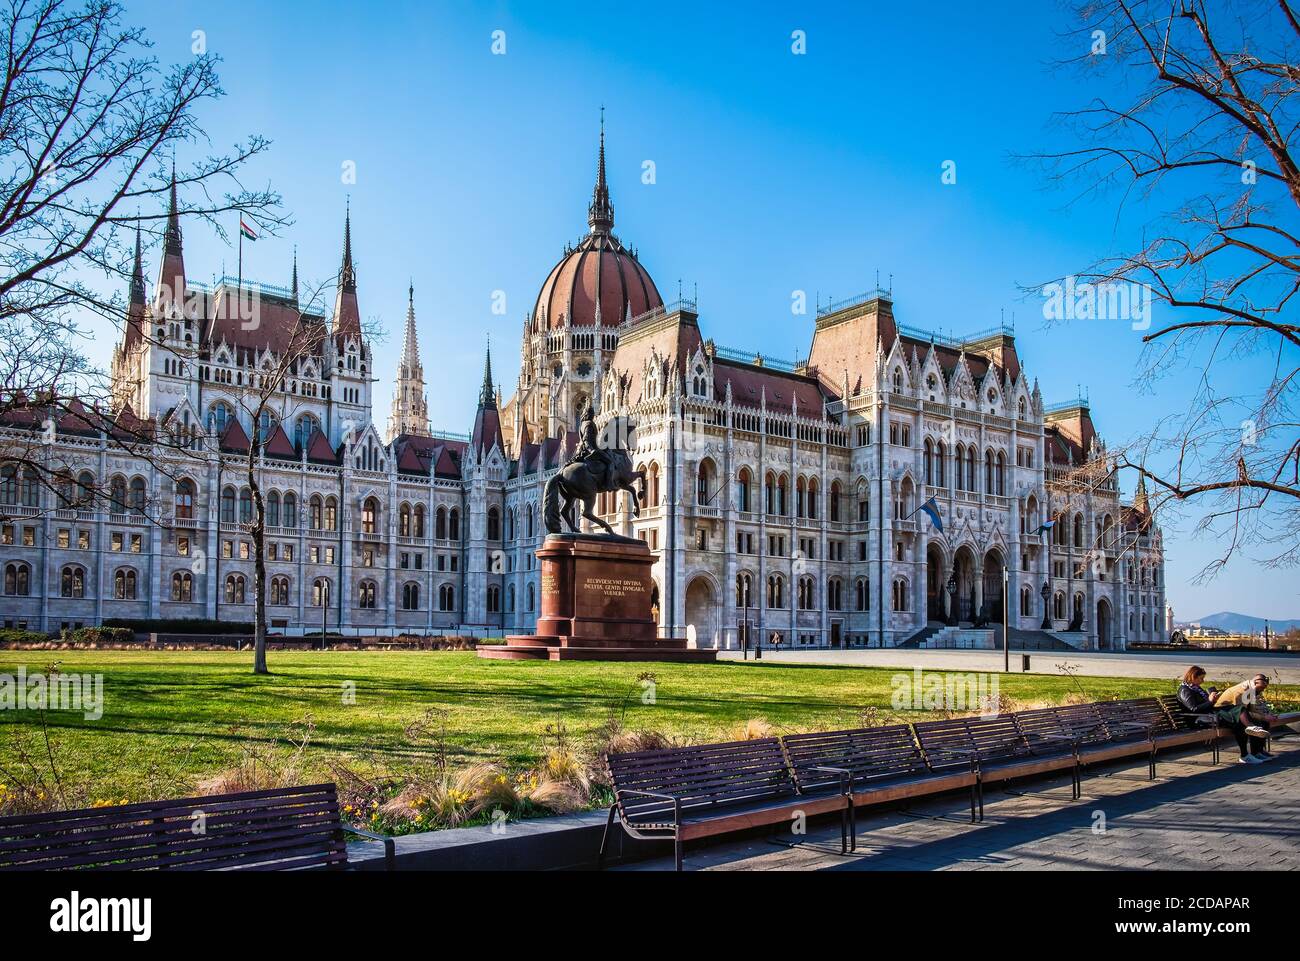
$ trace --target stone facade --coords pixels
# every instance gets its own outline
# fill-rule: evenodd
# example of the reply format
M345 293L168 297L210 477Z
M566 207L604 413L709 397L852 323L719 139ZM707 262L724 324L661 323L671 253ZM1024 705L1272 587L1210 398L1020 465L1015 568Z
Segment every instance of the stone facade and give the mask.
M575 419L589 400L611 436L628 438L646 479L640 503L605 494L597 509L619 532L645 539L654 553L655 610L663 636L692 636L700 646L736 647L744 636L786 646L897 645L952 619L961 625L1001 620L1004 567L1010 626L1030 633L1045 628L1074 647L1095 649L1166 640L1162 544L1142 491L1127 505L1105 469L1081 485L1079 469L1108 463L1085 400L1049 407L1022 366L1009 328L949 339L896 322L892 295L882 290L818 309L808 359L794 365L718 346L702 334L695 302L664 303L637 255L615 237L602 149L586 236L552 269L524 326L520 375L510 400L498 402L487 356L475 423L465 436L430 431L412 294L387 439L374 426L370 349L361 326L348 220L334 312L298 303L297 273L287 289L224 280L210 289L185 280L179 220L172 218L154 296L147 297L139 256L124 336L113 361L115 419L107 427L64 407L40 456L68 474L67 496L28 482L21 471L0 478L0 561L5 577L0 623L50 631L115 618L202 617L244 622L252 618L251 499L244 477L249 445L258 442L257 469L268 504L268 613L275 629L531 631L539 608L538 563L545 482L576 448ZM260 425L249 414L259 372L284 352L299 328L319 334ZM170 442L145 458L124 449L114 429L137 424ZM20 440L41 418L0 428ZM82 499L78 482L107 496Z

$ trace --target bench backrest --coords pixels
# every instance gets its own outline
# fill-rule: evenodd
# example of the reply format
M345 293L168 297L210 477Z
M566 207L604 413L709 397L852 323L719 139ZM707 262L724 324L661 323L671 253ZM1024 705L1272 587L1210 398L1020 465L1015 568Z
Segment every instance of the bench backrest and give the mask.
M1081 746L1105 743L1111 739L1110 731L1097 704L1091 703L1065 705L1050 709L1056 716L1063 731L1069 735Z
M1201 730L1214 726L1214 713L1197 714L1187 710L1176 695L1160 695L1157 700L1169 719L1175 730L1181 731L1194 730Z
M790 735L782 738L799 789L804 793L835 787L840 783L837 775L812 769L821 766L838 768L850 771L855 786L896 778L921 775L929 773L924 756L915 742L910 725L901 724L874 728Z
M335 784L328 784L130 804L120 806L0 817L0 870L51 870L97 868L120 870L159 869L204 869L342 867L348 860Z
M1172 722L1155 697L1098 702L1097 706L1109 732L1111 740L1125 740L1169 733L1175 730Z
M633 791L645 791L671 795L679 798L683 812L793 795L796 789L778 738L764 738L742 741L612 755L607 756L607 767L621 815L629 822L671 820L673 807L672 801L637 795Z
M985 717L980 716L921 722L914 725L914 731L932 769L969 765L972 754L982 762L996 762L1030 755L1029 745L1018 729L1011 713Z
M1056 708L1041 708L1017 712L1012 715L1031 752L1035 755L1049 755L1070 752L1073 748L1075 737Z

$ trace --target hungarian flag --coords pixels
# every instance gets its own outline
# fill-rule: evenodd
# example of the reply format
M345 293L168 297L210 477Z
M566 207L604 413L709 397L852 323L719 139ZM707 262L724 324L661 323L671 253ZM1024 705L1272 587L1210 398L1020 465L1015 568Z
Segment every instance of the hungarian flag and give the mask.
M243 237L253 241L257 240L258 236L254 228L250 225L241 217L240 220L240 232Z

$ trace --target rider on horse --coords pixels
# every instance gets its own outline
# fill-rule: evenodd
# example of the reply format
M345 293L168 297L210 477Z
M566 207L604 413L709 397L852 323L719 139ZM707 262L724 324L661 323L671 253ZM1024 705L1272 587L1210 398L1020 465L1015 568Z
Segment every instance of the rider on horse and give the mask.
M617 452L600 446L598 432L594 418L593 404L588 400L583 409L579 426L580 444L569 463L581 462L586 464L595 479L602 487L608 480Z

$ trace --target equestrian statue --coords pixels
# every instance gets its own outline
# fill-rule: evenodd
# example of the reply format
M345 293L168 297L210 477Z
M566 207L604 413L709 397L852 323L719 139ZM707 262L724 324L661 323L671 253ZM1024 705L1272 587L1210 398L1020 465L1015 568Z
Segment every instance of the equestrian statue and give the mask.
M582 516L612 535L616 534L607 522L592 513L596 498L600 493L626 491L632 495L633 518L639 515L639 492L633 485L637 480L644 491L645 470L633 470L628 452L621 445L600 444L592 406L589 400L584 407L579 425L580 443L577 451L559 471L549 479L544 488L544 523L548 534L562 533L562 522L572 532L581 533L573 515L575 501L582 501Z

